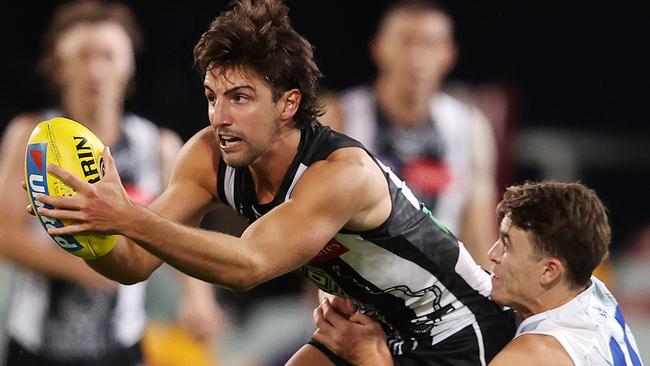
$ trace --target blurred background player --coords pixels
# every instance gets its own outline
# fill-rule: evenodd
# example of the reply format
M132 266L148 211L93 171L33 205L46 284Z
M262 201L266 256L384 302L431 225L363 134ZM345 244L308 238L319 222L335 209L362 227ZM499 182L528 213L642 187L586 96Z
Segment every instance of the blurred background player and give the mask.
M380 20L378 29L370 46L371 56L377 67L377 77L373 84L358 86L344 91L337 97L330 97L327 103L327 112L322 121L360 141L403 179L426 206L433 211L434 215L463 241L474 258L483 266L489 265L484 254L496 238L495 218L493 214L495 202L495 153L494 138L490 123L479 110L456 99L442 91L444 79L454 66L457 54L453 32L453 22L448 12L438 2L423 0L401 0L389 6Z
M79 258L69 255L56 246L36 220L23 212L28 202L25 192L21 190L25 145L30 134L37 122L57 116L64 116L83 123L95 133L104 144L111 146L115 159L119 162L122 179L130 195L139 202L147 203L161 192L182 142L173 131L160 128L144 118L124 111L125 100L133 88L132 82L135 70L135 55L142 45L142 37L134 15L125 5L90 0L65 4L56 11L44 36L44 52L39 69L48 80L58 102L57 107L17 116L6 129L2 144L0 180L4 206L0 216L1 256L16 265L14 289L9 301L6 329L8 341L5 365L139 365L143 359L141 341L146 324L145 301L145 283L129 286L120 285L101 276L91 269ZM186 321L197 336L207 338L218 328L219 312L210 295L211 288L197 280L184 277L186 301L181 307Z

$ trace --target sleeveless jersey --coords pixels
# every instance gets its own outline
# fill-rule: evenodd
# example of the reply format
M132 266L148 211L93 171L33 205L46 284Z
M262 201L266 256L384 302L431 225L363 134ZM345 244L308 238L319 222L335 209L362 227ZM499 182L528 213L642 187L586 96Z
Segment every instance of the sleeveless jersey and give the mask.
M9 308L7 323L9 336L30 352L51 360L66 361L83 359L88 360L98 359L120 347L130 347L140 340L145 324L146 317L144 305L145 282L129 286L119 285L116 293L86 287L63 280L50 278L39 273L17 268L13 285L14 291ZM153 123L130 113L124 117L121 135L116 145L110 148L116 161L124 186L133 198L143 203L160 193L159 130ZM62 115L60 111L48 110L41 115L43 120ZM42 242L46 245L53 244L39 224L34 230L43 234Z
M376 159L379 167L383 170L390 193L392 208L389 218L377 228L363 232L341 230L326 244L318 255L300 270L321 289L329 293L350 298L362 312L380 321L393 341L395 353L438 343L461 329L493 315L501 310L487 298L491 289L490 277L473 260L462 244L422 206L405 184L386 166ZM286 175L279 191L270 203L261 205L257 203L254 184L248 168L232 168L221 159L218 176L218 193L221 200L252 222L290 198L294 187L311 164L327 158L334 150L347 147L364 148L359 142L316 122L302 130L297 153Z
M454 98L444 93L439 93L430 99L429 105L431 113L428 123L412 129L404 129L389 120L378 105L374 92L371 87L361 86L344 91L340 97L343 116L344 133L358 140L370 151L408 183L413 192L425 205L431 209L436 217L454 232L458 232L463 209L472 188L471 131L476 115L476 111Z
M625 322L621 309L615 298L601 281L592 275L590 286L569 302L559 307L526 318L520 325L515 336L529 333L553 336L562 346L569 355L576 366L599 365L619 365L643 366L633 334Z

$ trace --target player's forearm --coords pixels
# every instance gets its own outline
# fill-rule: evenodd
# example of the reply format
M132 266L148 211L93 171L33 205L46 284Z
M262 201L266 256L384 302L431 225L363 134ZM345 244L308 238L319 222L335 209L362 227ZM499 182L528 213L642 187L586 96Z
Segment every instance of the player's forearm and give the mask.
M463 218L465 223L462 227L459 237L465 244L468 250L477 263L486 269L490 269L492 265L486 254L498 236L497 231L496 219L494 217L493 212L490 208L497 205L490 197L475 197L465 210Z
M49 238L35 234L28 228L18 232L12 232L8 230L0 230L0 236L4 239L0 245L0 257L29 270L51 277L57 278L87 286L102 288L113 288L115 283L94 271L84 264L83 260L70 255L60 248Z
M245 290L267 279L260 269L264 268L262 256L250 246L247 240L224 234L186 226L166 219L143 207L137 207L137 219L121 231L140 246L170 265L191 276L212 283L235 290Z
M356 358L351 360L355 365L364 366L392 366L394 365L392 357L388 348L384 342L383 344L377 344L373 347L369 347L360 352Z
M123 237L118 242L112 250L102 257L92 260L87 260L86 263L97 272L111 279L127 285L137 283L148 279L152 272L158 267L160 263L159 259L152 256L127 238Z

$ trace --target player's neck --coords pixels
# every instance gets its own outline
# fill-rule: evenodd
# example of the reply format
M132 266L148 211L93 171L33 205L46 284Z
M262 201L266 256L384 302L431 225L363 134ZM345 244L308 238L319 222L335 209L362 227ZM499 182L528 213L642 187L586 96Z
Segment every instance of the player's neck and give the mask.
M255 186L256 196L259 203L267 203L273 200L281 186L292 162L297 154L300 141L301 131L296 128L288 128L280 131L274 142L273 147L265 154L254 161L249 167Z
M563 282L546 293L544 297L544 311L545 311L557 308L569 302L586 289L586 287L581 287L577 288Z
M122 105L110 105L104 104L93 106L81 102L71 101L64 101L63 108L68 117L87 126L105 145L111 146L115 144L119 138L124 111Z
M430 107L429 105L433 92L430 88L417 88L403 86L403 82L394 81L388 78L379 78L376 82L375 89L378 102L382 110L391 121L405 128L416 127L430 120Z
M541 292L525 306L513 306L524 318L560 307L566 304L572 300L586 288L584 287L578 288L574 288L565 283L560 283L548 289L546 289Z

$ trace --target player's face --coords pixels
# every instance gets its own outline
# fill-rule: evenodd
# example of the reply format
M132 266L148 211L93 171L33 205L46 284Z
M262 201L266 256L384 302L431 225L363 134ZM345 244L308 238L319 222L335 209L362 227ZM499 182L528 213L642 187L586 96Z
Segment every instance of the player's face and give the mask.
M111 22L102 23L82 23L74 26L62 34L55 47L56 61L56 80L61 89L63 102L69 105L73 103L84 108L121 107L125 96L126 90L134 68L134 58L132 42L124 29L118 24Z
M542 290L540 283L541 276L544 271L544 262L535 254L531 234L512 224L511 217L507 216L501 221L499 239L488 252L489 259L494 263L492 279L492 286L491 297L497 302L511 306L523 313L534 304Z
M249 165L272 150L281 133L283 122L280 117L281 110L280 103L273 102L271 86L267 82L250 70L233 68L221 73L207 71L204 81L205 96L208 102L208 116L224 160L229 166L240 167Z
M402 10L388 16L378 34L373 45L373 55L380 72L407 87L413 88L436 87L452 66L455 56L450 20L443 14L436 12L423 12L419 13Z

